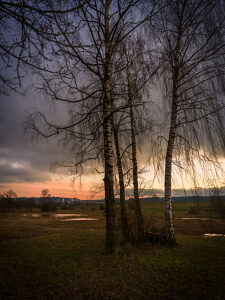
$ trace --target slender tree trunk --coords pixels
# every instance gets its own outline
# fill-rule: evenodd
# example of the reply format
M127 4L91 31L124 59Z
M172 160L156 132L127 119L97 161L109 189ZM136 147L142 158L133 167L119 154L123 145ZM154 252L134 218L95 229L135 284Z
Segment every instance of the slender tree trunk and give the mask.
M182 14L179 19L178 33L174 56L173 74L173 78L172 103L171 120L170 125L169 136L166 155L165 170L165 205L164 210L165 220L166 234L167 240L172 242L175 241L174 229L173 225L172 212L171 189L172 162L173 156L173 152L177 123L178 99L178 89L179 77L180 67L179 62L180 52L182 33L181 26L182 28Z
M124 239L126 239L128 242L130 239L130 233L128 225L127 215L126 211L125 198L125 188L124 181L122 164L120 151L119 142L118 130L115 127L113 122L113 118L112 117L112 122L114 139L116 152L117 161L117 165L119 177L120 195L120 205L121 215L122 231Z
M127 71L128 87L128 103L130 111L131 132L132 152L133 175L133 182L134 198L135 206L136 224L137 228L136 229L136 240L138 241L142 241L143 239L144 229L144 225L142 213L139 196L138 179L138 168L137 161L136 140L136 130L134 114L133 109L133 101L132 88L130 79L129 66Z
M103 125L104 147L105 173L104 183L105 185L105 192L106 214L106 248L111 252L116 252L118 247L117 227L116 220L116 214L114 192L114 181L113 158L112 138L111 129L111 68L111 50L109 28L109 9L111 1L107 0L105 6L105 65L104 63L105 70L103 86L105 94L103 101Z
M106 214L106 245L107 249L111 252L116 252L118 247L117 236L116 213L115 205L114 190L114 180L113 159L112 138L111 134L110 117L110 106L105 105L104 110L104 123L103 127L104 133L104 148L105 170L105 177L104 181L105 187L105 192Z
M173 153L174 141L176 130L176 118L177 114L176 109L176 103L173 104L171 119L171 122L168 142L166 155L165 170L165 205L164 210L165 220L166 236L168 241L171 241L175 240L173 223L172 216L172 211L171 190L171 185L172 163L172 159Z

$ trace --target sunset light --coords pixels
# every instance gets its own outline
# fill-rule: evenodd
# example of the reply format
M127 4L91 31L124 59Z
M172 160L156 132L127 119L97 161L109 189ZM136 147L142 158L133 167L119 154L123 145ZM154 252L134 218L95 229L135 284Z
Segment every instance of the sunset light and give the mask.
M225 0L0 0L0 233L0 299L105 300L217 299L224 300L225 240Z

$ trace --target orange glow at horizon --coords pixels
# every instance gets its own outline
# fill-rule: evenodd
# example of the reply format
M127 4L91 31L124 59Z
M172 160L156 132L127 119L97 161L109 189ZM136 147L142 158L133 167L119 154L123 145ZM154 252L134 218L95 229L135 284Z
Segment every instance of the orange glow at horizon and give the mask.
M18 197L40 197L42 189L48 189L51 195L52 196L70 198L77 198L82 200L86 200L98 198L103 198L105 193L101 192L95 195L93 193L96 184L88 182L76 183L73 184L70 182L49 181L51 182L40 183L42 182L26 183L6 183L1 187L0 185L0 193L6 191L10 189L14 190Z
M14 182L0 184L0 193L1 193L10 189L14 190L18 197L40 197L43 189L48 189L52 196L70 198L77 198L82 200L97 199L104 198L104 192L103 175L95 174L91 174L82 176L82 183L78 180L72 183L71 177L59 175L52 175L50 180L47 182L28 182L12 183ZM180 169L173 167L174 173L172 183L172 189L191 189L220 187L225 185L225 175L224 171L225 167L225 159L221 159L220 162L222 169L210 170L211 169L202 170L201 166L197 161L195 162L197 171L196 176L197 185L193 185L193 178L185 173L180 173ZM144 173L139 176L140 182L140 189L164 189L164 181L162 175L155 177L152 167L148 167Z

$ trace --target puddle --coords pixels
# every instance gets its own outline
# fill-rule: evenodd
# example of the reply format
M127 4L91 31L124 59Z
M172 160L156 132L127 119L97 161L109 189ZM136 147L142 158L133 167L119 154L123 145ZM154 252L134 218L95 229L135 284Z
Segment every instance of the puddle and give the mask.
M190 218L188 217L186 218L185 216L184 218L180 218L180 220L196 220L209 221L213 221L222 222L225 220L219 219L205 218L200 218L198 217L194 218L196 217L191 218L190 216Z
M39 214L22 214L22 217L34 217L34 218L42 216Z
M179 218L182 220L210 220L212 219L206 218L190 218L186 217L188 218Z
M64 217L81 217L86 216L88 215L76 214L55 214L55 217L61 217L59 218Z
M35 218L43 216L41 217L48 217L53 216L58 218L73 217L85 217L89 215L77 214L57 214L53 215L49 214L41 214L43 215L39 214L22 214L22 217L31 217ZM73 219L67 219L70 220L75 220Z
M59 221L87 221L85 220L89 221L98 220L100 219L88 218L73 218L69 219L64 219Z
M221 234L210 233L206 233L202 235L205 237L225 237L225 235Z

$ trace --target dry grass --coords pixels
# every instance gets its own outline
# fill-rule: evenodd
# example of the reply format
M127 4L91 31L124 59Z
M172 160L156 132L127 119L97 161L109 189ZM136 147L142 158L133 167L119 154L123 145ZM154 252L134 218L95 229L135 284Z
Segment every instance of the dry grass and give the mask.
M67 212L84 214L90 217L99 219L98 221L62 222L52 214L44 215L40 217L24 216L20 214L1 214L0 235L1 240L0 251L0 299L7 299L159 299L224 299L225 287L224 273L225 265L225 237L203 238L201 233L225 233L225 221L212 220L180 220L181 217L191 217L187 212L189 204L174 206L175 225L177 236L178 246L169 248L160 246L154 247L147 245L143 248L135 249L128 246L121 246L119 254L113 255L105 253L104 239L105 221L103 212L99 210L79 210ZM162 205L158 203L144 204L144 213L150 226L162 227L163 223ZM207 210L201 209L201 217L207 218L208 214Z

